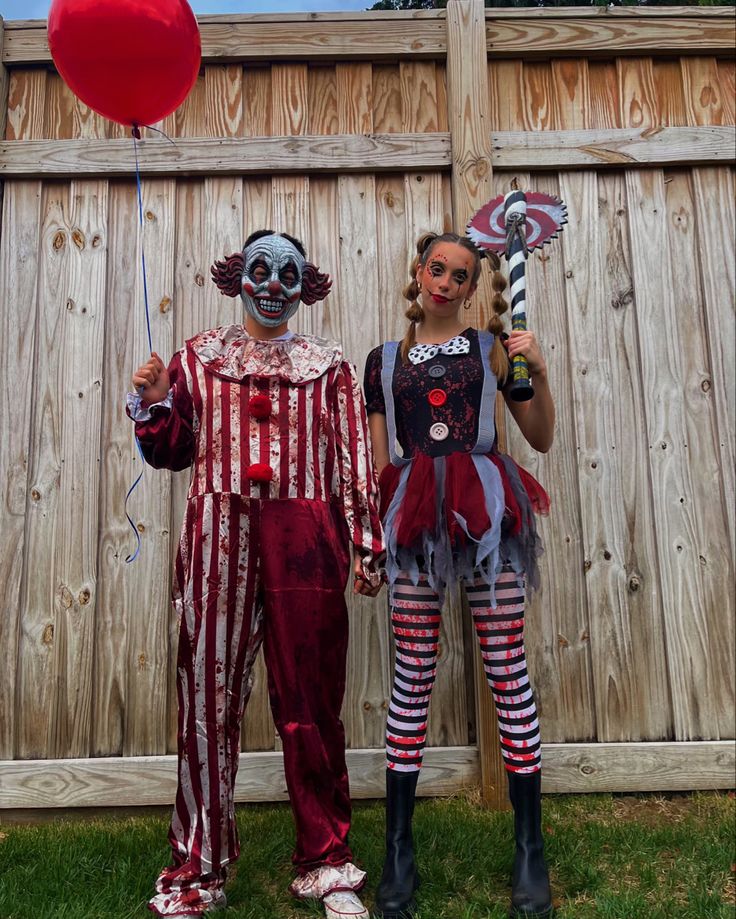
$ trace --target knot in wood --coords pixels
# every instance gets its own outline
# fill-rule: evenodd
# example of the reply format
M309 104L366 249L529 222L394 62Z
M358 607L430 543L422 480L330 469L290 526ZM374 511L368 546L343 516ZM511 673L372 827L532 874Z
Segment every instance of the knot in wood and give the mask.
M66 609L70 609L73 604L73 597L69 589L63 584L60 591L60 597L62 606Z
M366 712L370 711L372 707L370 702L366 701L363 704L363 708Z
M476 175L480 180L488 176L490 172L490 165L489 161L485 156L476 160L475 171Z
M160 312L163 314L167 313L169 308L171 304L171 298L165 295L160 302L159 307Z
M66 234L62 231L58 231L54 236L52 241L52 245L53 249L57 251L61 249L65 246L66 240Z
M42 641L45 645L49 646L53 643L54 631L54 626L51 622L45 626L42 636Z
M584 775L589 776L595 774L595 769L592 765L588 764L584 764L580 766L580 770Z
M635 592L639 590L640 584L640 579L636 576L631 576L629 580L628 585L630 591Z
M89 588L85 588L80 591L78 598L79 604L83 606L88 604L90 602L91 594Z
M81 250L85 247L86 243L86 239L83 233L79 228L75 228L72 232L72 240L77 248Z
M203 274L199 273L199 272L195 274L194 280L196 285L203 288L205 280Z

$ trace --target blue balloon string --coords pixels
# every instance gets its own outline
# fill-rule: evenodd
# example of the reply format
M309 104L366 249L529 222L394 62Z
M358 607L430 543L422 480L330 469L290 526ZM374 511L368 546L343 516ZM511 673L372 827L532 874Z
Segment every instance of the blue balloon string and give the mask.
M138 129L134 125L132 133L134 148L140 234L141 256L141 262L146 322L149 352L153 351L147 281L145 254L143 239L144 226L142 188L139 163L138 148L138 140L139 134ZM134 554L126 556L125 563L131 563L138 557L141 547L141 540L140 533L129 513L128 502L131 495L138 485L143 476L145 468L145 458L139 440L135 436L135 441L143 468L136 479L127 492L124 506L127 519L135 535L136 541L136 548Z
M140 443L135 436L135 443L139 453L143 467L134 482L129 489L126 495L125 502L125 511L126 517L136 537L136 547L135 551L132 555L128 555L125 560L128 564L134 561L138 557L141 547L141 540L140 533L129 513L128 508L128 501L132 493L138 485L143 476L145 467L145 460Z
M146 321L149 349L150 353L153 350L149 307L145 253L143 241L144 222L143 211L142 186L139 165L138 146L138 142L136 134L136 129L134 127L133 136L133 140L135 157L136 177L139 217L139 223L141 231L141 260Z

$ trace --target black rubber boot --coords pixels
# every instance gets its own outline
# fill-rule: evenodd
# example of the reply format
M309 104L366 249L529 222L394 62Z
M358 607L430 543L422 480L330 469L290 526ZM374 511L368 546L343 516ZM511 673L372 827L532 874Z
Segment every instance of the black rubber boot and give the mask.
M553 911L548 871L544 858L541 819L541 771L529 774L508 772L509 796L515 813L515 831L516 849L513 872L510 916L514 919L551 918Z
M403 772L387 769L386 780L386 857L375 901L375 914L384 919L410 919L415 909L414 892L420 884L414 858L412 831L412 821L416 789L419 771Z

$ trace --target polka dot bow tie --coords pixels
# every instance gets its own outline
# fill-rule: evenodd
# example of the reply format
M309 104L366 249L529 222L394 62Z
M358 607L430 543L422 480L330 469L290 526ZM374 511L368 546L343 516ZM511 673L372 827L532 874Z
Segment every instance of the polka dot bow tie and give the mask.
M470 343L468 339L461 335L459 335L446 342L441 344L416 344L408 351L408 357L412 364L420 364L434 357L439 353L449 355L461 355L469 353L470 347Z

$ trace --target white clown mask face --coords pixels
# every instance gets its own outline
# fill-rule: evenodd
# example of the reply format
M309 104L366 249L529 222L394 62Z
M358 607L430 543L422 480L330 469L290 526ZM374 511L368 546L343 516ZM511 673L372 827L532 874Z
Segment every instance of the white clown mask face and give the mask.
M296 313L300 302L305 259L293 244L280 235L273 234L256 239L243 250L244 268L242 278L241 296L247 313L263 326L276 327L286 322Z

